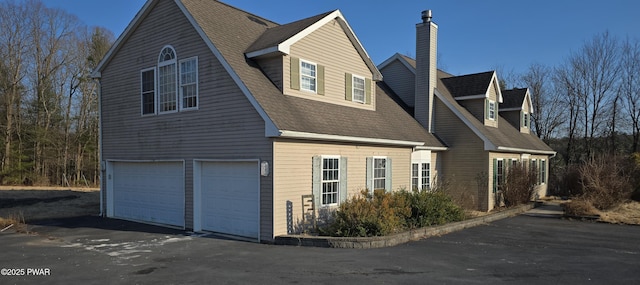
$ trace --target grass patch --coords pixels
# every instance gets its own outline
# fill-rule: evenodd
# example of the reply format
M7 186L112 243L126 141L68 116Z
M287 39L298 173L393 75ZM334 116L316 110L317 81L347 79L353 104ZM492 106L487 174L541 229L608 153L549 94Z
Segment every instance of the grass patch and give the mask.
M600 220L605 222L619 224L640 225L640 202L634 201L629 201L631 202L624 203L613 209L609 211L601 212L600 216Z
M10 214L6 217L0 217L0 230L5 231L3 230L13 229L18 232L27 232L26 228L27 229L25 221L24 216L19 210L18 212L14 212Z
M607 210L599 210L587 200L583 199L575 199L573 200L562 204L566 215L579 217L582 216L599 216L598 221L603 222L617 224L640 225L640 202L634 201L627 201Z
M91 215L95 215L99 213L99 204L100 198L98 190L83 190L79 191L71 190L47 190L36 188L39 190L0 190L0 217L5 224L18 218L23 222L27 222L35 220Z

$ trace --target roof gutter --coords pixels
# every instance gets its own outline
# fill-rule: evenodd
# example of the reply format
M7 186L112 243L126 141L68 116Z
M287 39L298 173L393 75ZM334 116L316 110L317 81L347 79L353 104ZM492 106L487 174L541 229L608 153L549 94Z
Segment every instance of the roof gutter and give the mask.
M524 153L544 154L554 156L556 155L556 152L554 151L534 150L517 148L503 147L497 147L496 150L501 151L509 152Z
M351 142L357 143L380 144L386 145L405 146L409 146L413 147L424 146L425 142L405 141L401 140L383 139L370 138L347 136L338 135L322 134L304 132L292 131L281 130L278 137L283 138L302 139L309 140L328 141Z
M414 150L423 150L440 151L446 151L450 149L447 147L440 147L422 146L418 146L414 148L416 149Z

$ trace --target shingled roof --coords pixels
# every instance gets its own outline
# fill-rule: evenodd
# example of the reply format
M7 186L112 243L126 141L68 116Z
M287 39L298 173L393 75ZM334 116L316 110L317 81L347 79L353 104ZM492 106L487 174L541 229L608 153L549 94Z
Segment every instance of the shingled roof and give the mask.
M441 79L442 83L447 87L451 95L456 98L468 96L472 96L477 95L486 94L494 75L494 71L487 71L487 72L444 78Z
M447 86L444 82L452 75L439 70L438 73L438 79L436 95L456 113L460 115L462 120L469 124L471 129L483 140L493 146L493 150L500 151L529 151L535 153L552 154L556 153L549 146L533 134L523 133L515 128L503 117L499 115L499 121L498 128L486 126L475 117L465 108L457 102L450 92L448 88L453 82L449 81Z
M327 13L312 17L283 26L218 1L208 0L182 0L182 4L185 12L206 42L210 42L212 50L219 53L223 65L228 64L228 70L241 88L246 87L245 95L251 100L255 99L254 106L266 121L270 121L280 133L295 132L396 141L417 142L427 147L440 148L445 147L433 134L426 132L422 126L389 97L383 84L377 84L376 97L376 110L372 111L326 103L283 94L269 79L254 61L245 57L245 51L267 46L295 33L297 29L303 29L315 20L325 18Z
M525 99L528 88L519 88L518 89L504 90L502 92L503 98L503 102L499 105L499 109L509 109L522 108L523 103Z
M246 53L254 52L274 46L295 35L309 26L332 13L334 11L330 11L325 13L290 23L269 28L246 50Z

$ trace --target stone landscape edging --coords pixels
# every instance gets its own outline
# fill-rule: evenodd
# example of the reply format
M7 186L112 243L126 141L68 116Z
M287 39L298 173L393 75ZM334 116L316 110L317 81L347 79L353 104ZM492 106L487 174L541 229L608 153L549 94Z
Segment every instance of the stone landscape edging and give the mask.
M430 237L442 235L488 223L520 214L537 206L534 202L529 204L522 205L506 210L458 222L450 223L442 225L419 228L387 236L365 237L339 237L319 236L297 235L289 235L277 236L273 242L277 245L308 246L314 247L337 248L355 248L359 249L378 248L395 246L401 244Z

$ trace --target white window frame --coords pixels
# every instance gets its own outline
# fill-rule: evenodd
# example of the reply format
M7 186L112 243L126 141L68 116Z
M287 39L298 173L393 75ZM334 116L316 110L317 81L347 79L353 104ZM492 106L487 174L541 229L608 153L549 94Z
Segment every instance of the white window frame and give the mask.
M178 88L179 84L178 79L178 73L177 54L172 46L168 45L162 48L160 53L158 57L157 75L157 81L156 85L157 89L157 99L156 106L158 114L174 113L179 111L179 93ZM166 102L163 102L164 93L170 93L169 89L163 92L162 80L163 76L163 68L167 67L173 65L173 72L174 70L173 78L173 83L174 87L173 94L173 101L175 102L175 106L173 110L166 110L166 111L161 108L163 104L170 104L171 100L167 100ZM173 54L173 58L168 60L161 59L166 49L170 49Z
M300 59L300 90L306 91L309 92L317 93L318 85L317 87L318 82L317 75L318 69L318 65L315 63L308 61ZM305 74L305 64L309 65L313 67L313 71L312 69L313 74ZM309 84L309 87L305 86L305 80L308 80L313 83L313 88L311 88L311 84Z
M365 77L360 76L356 75L352 75L352 101L355 102L364 104L366 99L366 81ZM356 80L361 80L362 84L362 88L361 89L356 87ZM361 94L361 99L357 98L359 92L363 92Z
M157 114L157 80L156 76L157 72L155 65L154 67L143 69L140 72L140 97L141 107L140 111L142 116L152 116ZM153 92L152 96L153 100L153 112L148 113L144 113L144 97L145 93L144 88L144 83L143 74L146 72L150 72L148 71L153 71Z
M424 161L413 161L411 165L412 172L412 176L411 189L414 190L421 190L419 191L427 190L431 190L432 179L431 174L431 163L423 160Z
M539 170L540 174L539 173L540 177L539 180L541 185L546 184L546 178L547 166L546 161L545 159L541 159L540 168Z
M198 57L196 56L180 60L178 64L179 70L178 69L179 83L179 105L181 111L193 110L197 110L199 107L199 78ZM195 82L185 83L183 81L183 77L182 66L184 63L193 61L194 66L195 78ZM188 86L195 86L195 96L193 96L195 99L195 106L190 107L186 107L184 102L185 98L184 91L184 87Z
M320 189L320 206L324 207L331 206L335 206L339 204L340 200L340 179L341 171L340 167L341 163L341 157L334 155L322 155L321 158ZM337 171L335 179L329 179L325 180L325 159L337 159ZM328 193L335 196L335 201L330 201L331 203L325 203L325 193ZM329 183L338 189L334 190L336 191L326 192L325 191L325 184L329 185ZM335 169L330 169L328 170L332 171Z
M430 190L431 188L431 171L430 167L431 167L430 163L426 162L422 162L420 167L421 169L421 180L420 184L422 190Z
M421 163L419 162L412 162L411 165L411 172L412 170L411 177L411 190L420 190L419 186L421 183Z
M417 184L415 179L412 179L411 184L411 190L419 190L421 191L426 190L428 191L432 189L435 181L433 175L435 172L432 171L432 164L435 168L435 160L432 159L432 151L417 151L412 153L411 158L411 162L412 178L417 178ZM418 170L417 177L415 177L414 167Z
M533 168L529 170L532 172L530 173L534 173L538 175L536 183L536 185L539 185L540 183L540 179L539 174L540 176L539 170L540 172L538 165L538 160L536 159L531 159L529 163L530 164L530 168Z
M379 156L374 156L371 161L372 163L371 167L372 173L371 177L372 181L372 185L371 183L373 189L369 191L381 190L386 191L386 179L388 179L388 177L386 177L388 164L387 163L387 157ZM384 160L384 168L382 168L382 173L383 177L378 177L376 170L380 170L380 168L376 168L376 160ZM376 188L376 180L381 181L382 181L382 188Z
M505 159L501 158L497 158L496 168L497 166L497 168L495 172L496 174L496 180L495 178L496 184L496 189L500 191L499 187L503 185L505 185L504 184L506 180L506 174Z
M488 110L489 111L488 118L491 120L496 120L496 114L497 110L496 109L496 102L493 100L488 100L488 105L489 103Z

